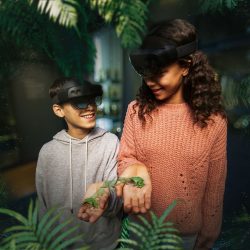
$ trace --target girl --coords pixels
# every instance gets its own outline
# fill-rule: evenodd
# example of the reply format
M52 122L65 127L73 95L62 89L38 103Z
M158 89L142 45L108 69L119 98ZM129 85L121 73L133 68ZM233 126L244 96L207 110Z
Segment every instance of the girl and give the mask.
M214 71L209 65L205 55L201 52L196 50L197 44L197 35L194 27L185 20L176 19L162 22L153 27L145 38L140 49L130 55L130 60L134 68L142 76L142 84L135 101L129 104L125 120L118 159L119 163L118 172L120 176L129 177L137 175L143 177L146 185L141 189L129 186L117 188L117 193L124 196L124 208L126 212L145 213L150 207L159 216L173 200L181 200L171 213L168 219L174 222L184 240L184 249L211 249L219 234L221 226L224 190L226 175L226 150L227 124L224 110L221 104L221 87Z

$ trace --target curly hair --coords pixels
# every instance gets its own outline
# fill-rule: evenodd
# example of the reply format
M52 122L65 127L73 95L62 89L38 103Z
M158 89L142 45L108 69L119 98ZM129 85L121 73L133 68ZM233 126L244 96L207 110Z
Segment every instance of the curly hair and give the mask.
M209 64L206 56L201 51L197 51L176 61L181 67L187 67L189 70L187 76L183 77L183 83L184 100L188 103L193 115L194 123L197 123L201 128L206 127L208 122L213 114L217 115L218 114L225 118L226 117L224 109L222 105L221 88L220 82L218 80L218 76ZM177 46L179 46L197 39L195 28L187 21L180 19L173 19L175 20L161 22L154 26L144 40L141 48L147 48L152 45L147 45L147 41L153 36L158 38L162 41L171 41ZM157 100L144 80L142 80L142 84L136 97L136 103L133 108L135 112L135 107L138 106L138 116L144 125L146 121L145 117L151 113L162 101ZM167 62L159 71L171 63Z

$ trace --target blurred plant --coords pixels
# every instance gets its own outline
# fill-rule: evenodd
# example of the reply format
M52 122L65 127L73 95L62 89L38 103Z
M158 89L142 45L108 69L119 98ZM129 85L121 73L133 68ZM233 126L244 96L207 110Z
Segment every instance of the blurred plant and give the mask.
M202 11L206 12L210 11L214 12L215 11L221 11L225 9L225 8L230 9L232 9L236 7L241 0L199 0L201 7Z
M105 23L109 23L114 24L117 36L121 39L121 43L123 47L128 48L132 48L140 45L141 41L141 36L145 33L146 29L146 22L148 14L148 8L149 0L145 1L141 0L122 0L118 1L114 0L104 0L100 1L96 0L87 0L86 3L90 8L92 10L96 11L103 19ZM37 7L40 13L44 13L48 14L51 19L56 22L65 27L73 27L78 30L77 24L77 20L79 20L78 14L80 9L82 10L79 5L80 1L78 0L53 0L55 1L47 0L38 0ZM28 0L31 5L35 0Z
M87 30L87 16L82 7L78 12L79 20L77 24L78 32L75 29L63 27L56 23L52 22L46 14L40 14L37 10L36 3L28 4L27 0L12 1L6 0L2 0L0 4L0 13L1 17L0 22L0 33L5 40L4 46L0 46L1 54L3 53L7 59L8 64L5 68L11 68L11 62L17 62L26 59L33 61L39 58L43 60L51 59L66 76L71 75L75 76L81 79L87 74L93 71L95 50L92 39ZM11 52L14 49L17 53L15 54ZM10 54L5 54L10 50Z
M142 36L146 31L146 22L148 14L148 6L151 1L135 0L123 0L119 1L109 0L100 1L96 0L87 0L91 8L92 9L96 9L101 17L104 19L106 23L112 23L114 24L117 36L121 39L121 44L126 48L131 48L136 47L141 44L142 40Z
M42 218L38 221L38 203L37 200L34 206L32 199L29 205L27 218L20 214L12 210L0 208L0 214L6 215L11 217L19 222L19 225L14 224L4 230L5 237L0 242L0 248L3 250L18 250L25 249L48 250L62 250L68 248L82 238L82 235L74 236L72 239L72 234L77 228L77 226L65 231L65 227L70 224L70 219L58 225L60 214L56 212L56 208L48 210ZM150 212L152 221L148 222L143 216L139 215L138 217L141 222L140 224L133 222L128 219L123 224L122 237L120 240L122 248L118 249L135 249L152 250L165 249L182 250L182 239L178 235L178 230L174 228L173 223L169 222L164 222L166 218L176 205L177 201L174 201L163 213L159 219L153 212ZM129 239L130 233L135 234L136 240ZM86 250L89 248L85 246L77 249Z
M148 7L149 1L137 0L127 0L120 1L110 0L96 1L90 0L86 1L74 0L20 0L16 1L4 0L0 0L0 33L1 37L0 46L0 53L7 60L3 60L0 66L0 75L4 71L13 68L11 64L14 60L15 63L24 59L35 60L38 58L49 59L55 62L61 72L67 76L71 75L81 79L93 72L94 66L95 49L91 34L92 30L99 27L102 19L102 23L111 24L115 26L116 32L121 39L122 45L127 48L134 47L141 43L141 36L146 30L146 21L148 13ZM34 57L33 54L40 55Z
M123 233L124 238L119 240L123 246L119 250L128 249L149 250L170 249L177 250L177 249L181 250L183 249L182 245L182 241L181 237L177 235L178 231L179 230L175 229L173 223L168 221L166 223L165 220L166 218L176 205L177 203L175 200L163 213L161 217L159 218L150 210L151 219L151 223L144 218L143 216L139 215L137 216L140 221L140 223L133 222L128 219L124 226L126 226L128 233ZM134 234L135 239L131 239L127 238L130 233Z
M37 201L33 207L33 201L31 201L29 205L27 218L20 214L12 210L0 208L0 213L6 215L10 216L18 221L22 225L15 225L5 229L4 233L9 235L5 238L0 241L0 247L2 250L13 249L19 250L24 249L49 250L59 250L65 249L75 243L82 238L82 234L74 237L71 236L73 232L77 230L77 227L73 227L68 230L62 230L70 223L70 219L60 224L57 224L61 213L54 213L57 209L52 209L48 210L46 214L38 222L38 206ZM84 250L88 249L87 247L78 248Z
M222 233L220 239L217 243L216 246L218 246L221 250L225 249L236 250L243 250L250 249L250 215L248 211L247 211L245 207L243 207L241 211L237 214L226 219L223 224L226 229L222 231Z
M248 76L238 82L231 78L227 77L223 77L222 80L222 89L224 105L226 109L228 112L228 116L230 121L236 129L250 129L250 114L249 110L250 104L250 76ZM233 111L239 107L246 111L242 114L236 114L238 113Z
M7 194L6 185L2 178L1 174L0 176L0 207L6 207L7 205Z
M54 1L46 0L39 0L37 4L37 6L38 10L42 13L49 14L49 16L54 22L58 22L60 25L68 27L77 27L78 14L77 9L78 7L79 9L78 1L74 0L52 0ZM28 0L29 4L31 4L36 1L32 0Z

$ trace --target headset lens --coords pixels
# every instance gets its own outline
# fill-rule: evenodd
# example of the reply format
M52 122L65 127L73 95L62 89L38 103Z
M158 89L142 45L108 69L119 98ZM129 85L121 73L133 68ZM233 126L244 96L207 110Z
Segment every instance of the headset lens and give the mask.
M83 98L79 99L71 100L71 102L70 102L73 107L77 109L85 109L89 106L87 105L94 105L98 106L101 105L102 101L102 97L101 96L97 96L97 97L90 98L84 99L86 98L82 99Z

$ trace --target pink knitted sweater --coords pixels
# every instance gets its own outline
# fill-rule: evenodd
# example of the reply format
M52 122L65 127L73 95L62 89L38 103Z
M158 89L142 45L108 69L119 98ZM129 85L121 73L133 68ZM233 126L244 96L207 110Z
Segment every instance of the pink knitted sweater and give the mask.
M218 236L220 232L222 217L223 199L226 175L226 147L227 129L226 120L219 116L212 116L214 122L210 121L208 126L203 129L193 124L191 112L189 107L186 103L178 104L164 104L151 113L152 121L147 117L147 122L145 127L143 127L137 113L138 108L137 106L135 115L132 107L135 101L129 104L125 120L118 159L119 162L118 169L119 176L127 166L138 163L146 166L150 174L152 183L152 209L156 214L161 215L162 213L173 200L177 199L181 200L171 213L168 219L174 222L182 235L189 235L198 233L198 237L196 245L196 249L210 248Z

